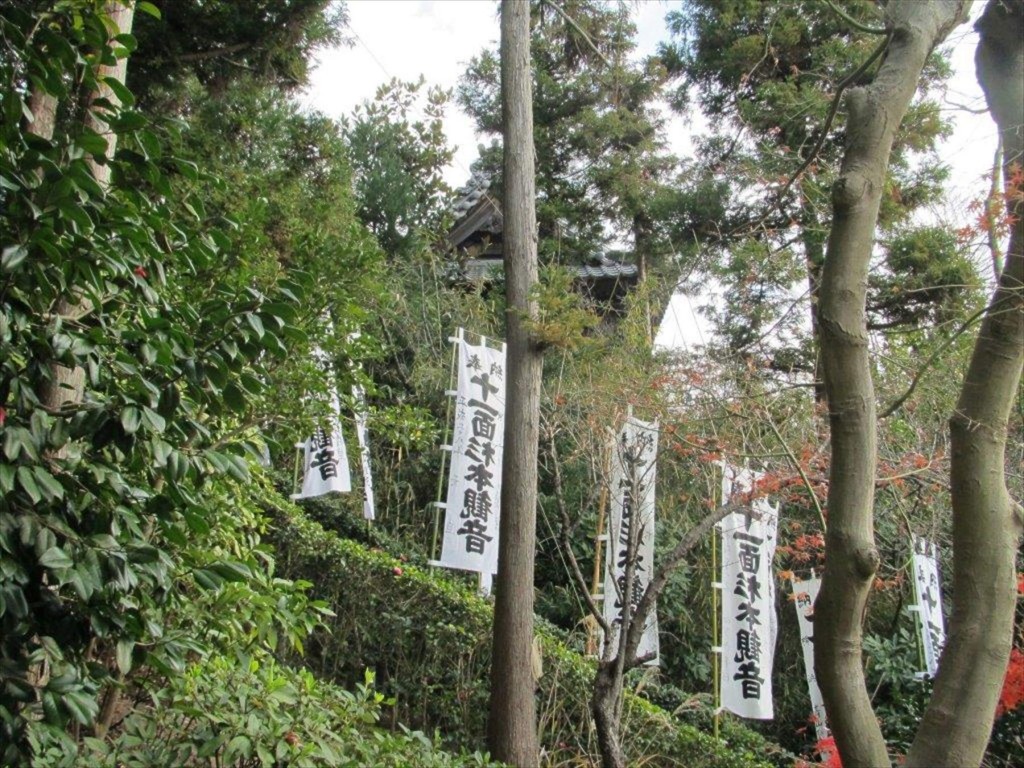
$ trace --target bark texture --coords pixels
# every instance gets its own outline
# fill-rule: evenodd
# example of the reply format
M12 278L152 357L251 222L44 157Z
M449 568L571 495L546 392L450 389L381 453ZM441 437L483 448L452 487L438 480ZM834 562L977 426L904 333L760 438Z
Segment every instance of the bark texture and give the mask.
M805 196L801 206L800 222L805 256L805 264L807 276L813 349L813 374L815 403L825 403L826 395L822 372L823 367L819 313L821 275L825 254L825 242L821 231L823 227L813 207Z
M119 98L106 82L107 77L125 83L128 58L122 57L111 63L96 67L98 86L88 97L89 106L83 119L84 127L101 135L106 139L107 149L102 158L91 156L86 160L94 177L104 190L110 183L111 167L107 161L116 151L117 135L111 131L93 105L100 99L105 99L116 109L120 104ZM67 406L81 403L84 395L85 373L81 367L69 367L55 363L51 365L51 376L40 394L41 404L53 413ZM56 120L57 101L53 96L37 90L31 96L30 105L34 118L28 129L45 138L52 138ZM103 7L110 23L111 39L119 34L132 32L135 3L112 0ZM60 298L55 308L55 315L63 322L75 322L92 311L89 300L79 295ZM67 450L62 447L56 457L62 457Z
M89 97L90 106L85 115L85 127L103 136L107 143L106 158L112 158L116 150L117 135L110 130L105 120L94 105L100 99L106 100L116 108L120 106L120 101L115 93L106 82L106 77L125 83L127 67L127 57L117 58L114 63L100 65L97 69L98 86ZM130 33L133 26L135 7L134 0L111 0L105 4L104 13L108 16L111 26L111 39L119 34ZM97 162L95 157L90 159L90 166L94 176L101 185L106 187L110 180L110 165L104 162Z
M31 134L48 140L52 139L56 123L57 101L56 97L38 88L34 88L30 94L29 103L29 108L32 114L32 120L27 123L26 129Z
M1020 189L1007 189L1008 209L1015 218L1000 279L982 323L956 409L950 420L954 559L953 609L946 643L931 700L907 760L907 766L976 766L981 763L988 740L1012 645L1014 609L1016 600L1015 557L1022 529L1021 506L1010 497L1005 484L1005 447L1008 423L1024 364L1024 202ZM976 59L978 78L1003 141L1004 179L1010 179L1010 165L1024 161L1024 0L991 0L977 24L980 36Z
M893 0L886 9L890 41L885 57L871 85L849 90L845 103L848 113L846 147L840 174L832 190L833 218L822 275L819 314L824 379L829 411L832 447L826 541L827 568L815 609L815 668L843 765L849 768L877 768L890 765L885 743L865 686L862 662L862 624L869 592L879 559L873 532L873 506L876 457L876 408L869 356L866 308L867 277L881 199L894 135L912 99L928 54L965 15L968 3L951 0Z
M594 717L602 768L626 768L626 758L620 741L623 694L623 673L618 655L613 660L600 660L593 684L591 700L591 710Z
M508 415L505 425L498 578L496 588L488 736L490 750L495 759L518 766L537 766L540 760L536 725L535 682L532 668L534 563L537 487L537 461L542 360L540 352L532 342L524 321L536 315L536 304L530 300L530 289L538 280L534 154L530 54L530 4L522 0L508 0L501 5L501 75L504 145L504 266L507 296L507 354L506 391Z

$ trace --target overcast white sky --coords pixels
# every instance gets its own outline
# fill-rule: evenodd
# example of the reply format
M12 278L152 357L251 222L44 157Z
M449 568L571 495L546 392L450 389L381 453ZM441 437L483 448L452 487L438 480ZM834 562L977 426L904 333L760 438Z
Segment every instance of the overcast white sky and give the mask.
M486 47L495 47L499 36L497 4L491 0L349 0L350 29L356 45L321 52L303 103L336 118L350 114L355 106L373 97L377 87L390 79L416 80L423 74L427 83L453 89L470 58ZM977 37L970 25L962 25L952 35L954 77L947 97L948 116L955 120L955 131L939 151L942 159L954 168L947 209L935 214L943 218L965 216L967 202L985 194L996 140L996 129L987 114L972 114L961 108L984 109L984 100L975 78L973 60ZM451 186L460 186L467 180L478 142L470 119L452 104L445 130L458 151L445 177ZM638 3L635 12L640 54L651 53L666 36L664 14L682 4L677 0L648 0ZM663 335L665 343L699 343L699 337L688 301L674 301L666 319ZM686 157L691 148L689 127L677 118L670 125L669 142L676 153ZM980 13L984 3L975 2L972 16Z

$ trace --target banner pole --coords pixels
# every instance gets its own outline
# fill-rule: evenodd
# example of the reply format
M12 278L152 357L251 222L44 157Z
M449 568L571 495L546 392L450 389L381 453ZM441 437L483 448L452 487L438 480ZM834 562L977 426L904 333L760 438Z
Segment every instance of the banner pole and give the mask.
M292 495L299 494L299 481L300 463L304 457L304 450L300 451L299 446L296 444L294 453L295 457L294 466L293 488Z
M911 554L909 562L910 576L914 605L907 608L912 611L912 621L915 629L916 648L918 655L919 669L927 674L927 665L924 647L925 642L922 630L922 622L919 616L913 613L921 610L921 601L919 597L919 589L916 576L914 559L915 545L913 534L911 534Z
M591 595L596 596L603 593L602 584L602 556L604 551L605 531L605 523L608 501L608 477L610 473L610 465L611 457L610 452L605 454L601 462L603 475L600 479L601 484L598 505L598 516L594 541L595 549L591 588ZM594 656L601 657L602 651L600 639L601 631L597 618L588 614L585 624L588 628L587 649L588 654L592 651Z
M719 609L718 582L718 545L716 531L717 526L712 526L711 531L712 566L712 655L714 697L713 733L714 739L719 740L721 699L721 687L720 674L721 652L714 649L720 648L722 644L719 637L718 616ZM721 482L717 482L712 489L712 498L718 499L720 503L724 503L724 499L719 498L721 494L717 490L721 488Z
M463 328L458 328L452 344L452 352L449 382L451 389L455 386L456 367L459 348L463 338ZM435 505L434 523L431 550L431 559L436 560L438 556L438 542L441 508ZM442 450L442 459L438 479L436 498L441 502L444 488L444 480L448 451ZM450 438L450 428L452 400L449 395L446 406L445 429L443 444L447 445Z

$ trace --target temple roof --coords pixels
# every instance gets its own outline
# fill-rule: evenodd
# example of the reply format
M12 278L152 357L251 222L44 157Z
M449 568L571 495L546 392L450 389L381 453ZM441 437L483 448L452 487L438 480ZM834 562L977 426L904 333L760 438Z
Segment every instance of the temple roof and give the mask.
M490 192L493 176L483 171L475 171L466 185L458 190L451 208L455 220L448 237L449 242L464 259L463 270L465 278L473 282L486 280L502 269L501 242L503 219L499 201ZM569 266L578 279L587 283L613 282L632 283L637 279L638 269L636 265L618 262L606 254L598 253L591 256L586 264Z

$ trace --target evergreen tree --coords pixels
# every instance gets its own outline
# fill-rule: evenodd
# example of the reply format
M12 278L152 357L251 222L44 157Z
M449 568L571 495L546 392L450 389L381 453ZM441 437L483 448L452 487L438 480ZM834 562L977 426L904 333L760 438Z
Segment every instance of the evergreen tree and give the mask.
M285 91L291 91L305 84L313 53L320 48L345 42L343 30L347 20L346 3L327 0L174 0L170 2L158 2L160 17L140 18L135 30L138 54L128 81L139 102L148 105L162 100L162 109L180 111L185 107L187 92L182 88L193 80L216 94L221 92L233 81L242 77L255 78Z
M681 112L698 105L715 128L698 143L699 161L678 214L685 228L680 234L703 243L712 253L702 270L722 282L725 304L713 317L727 347L753 355L782 369L818 370L804 330L808 314L813 335L818 334L818 294L829 220L829 191L836 177L846 127L844 114L836 108L844 90L870 81L879 65L885 34L875 4L865 1L839 5L820 2L761 3L750 0L698 0L667 16L675 41L662 45L662 58L669 72L680 79L672 103ZM950 73L943 54L931 54L918 93L895 139L880 212L882 257L876 258L869 309L873 328L905 327L923 320L939 322L965 309L963 286L978 284L971 264L953 244L951 234L917 226L913 213L940 198L948 170L935 155L936 142L949 132L934 95ZM701 226L701 208L710 207L700 192L712 193L711 213L724 214L719 227ZM792 303L809 307L807 314L791 312ZM912 255L925 250L931 255L926 261Z
M656 105L665 81L665 71L656 59L636 61L635 27L625 5L609 6L595 0L575 0L558 4L531 2L531 49L534 59L533 85L538 198L537 210L541 262L579 263L607 248L612 241L628 242L642 274L649 264L660 264L672 250L659 227L657 201L666 191L676 160L665 150L663 121ZM484 134L497 135L500 130L497 56L486 50L472 60L458 90L458 99ZM485 162L498 169L497 157L485 157Z
M443 133L443 121L450 94L439 88L425 89L423 79L415 83L403 83L395 79L380 87L374 99L359 106L344 124L344 132L354 173L354 186L360 220L373 232L384 251L393 260L408 260L438 240L451 191L443 179L443 170L454 155ZM418 120L416 114L421 108L424 116Z

